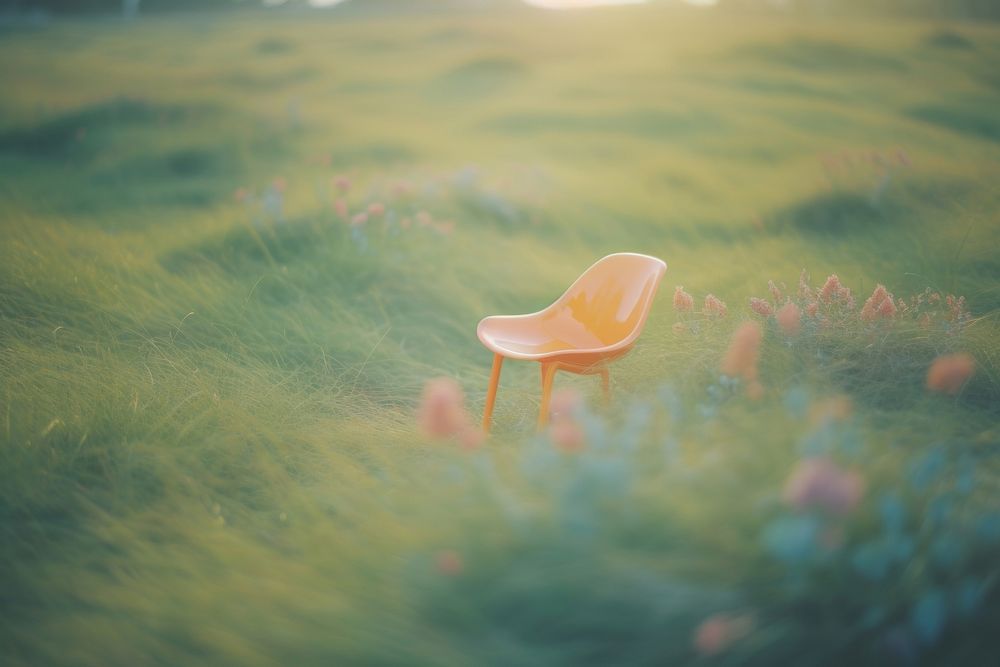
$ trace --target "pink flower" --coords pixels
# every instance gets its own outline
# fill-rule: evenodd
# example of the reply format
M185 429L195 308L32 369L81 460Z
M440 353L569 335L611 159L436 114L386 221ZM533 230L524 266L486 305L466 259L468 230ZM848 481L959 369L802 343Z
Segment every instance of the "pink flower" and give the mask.
M361 226L367 223L368 219L368 214L364 212L360 212L352 217L350 223L352 226L357 227Z
M374 202L368 205L367 211L370 216L377 217L382 216L385 212L385 207L382 203L378 202Z
M776 319L779 327L786 336L794 336L798 334L801 328L801 312L797 305L793 302L789 301L779 309L776 314Z
M819 306L818 302L813 302L808 304L806 308L806 312L809 317L816 317L818 312L818 306Z
M768 317L773 314L773 306L767 301L758 297L751 297L750 302L750 309L763 317Z
M345 199L341 198L337 198L334 203L334 209L337 214L341 219L346 220L349 218L349 210L348 205Z
M882 303L887 299L891 300L891 296L883 285L878 283L871 296L867 299L861 311L860 316L863 321L873 321L879 316Z
M878 315L883 318L891 318L896 314L897 310L896 306L894 304L892 296L888 295L881 303L878 308Z
M799 279L798 292L800 299L813 299L813 291L808 284L808 275L805 269L802 269Z
M837 275L832 273L827 279L819 293L819 300L828 303L832 302L838 295L842 286Z
M682 286L676 286L673 301L674 308L679 312L687 312L693 310L694 301L693 296L686 292L684 290Z
M773 280L768 280L768 286L769 290L775 303L780 303L782 300L782 294L780 290L776 285Z
M332 179L331 179L334 186L340 193L346 194L351 188L351 180L347 176L342 175L336 176Z
M462 437L463 445L474 446L479 442L472 442L472 437L467 433L472 429L471 422L464 405L464 394L456 381L446 377L440 377L428 381L425 385L422 395L417 417L422 431L429 436L442 439L458 436Z
M709 294L705 296L703 311L705 314L714 315L721 317L725 317L727 313L727 308L725 303L713 295Z
M975 360L970 354L964 352L939 356L933 362L928 371L926 385L929 390L954 395L958 393L969 379L973 376L976 367Z
M737 616L722 614L714 614L703 621L695 631L693 644L697 652L704 656L712 656L720 654L726 650L734 643L745 637L752 631L754 623L752 618L748 615Z
M760 326L754 322L744 322L734 333L729 347L721 363L720 370L726 375L733 377L741 377L748 381L753 381L757 379L757 366L762 338L762 332Z
M785 502L797 510L819 509L834 515L846 515L856 508L864 495L865 487L864 481L858 472L842 469L829 459L824 457L805 459L799 463L786 482L783 495Z
M464 562L461 556L457 551L451 550L442 550L435 555L435 565L437 570L442 574L449 576L457 576L461 574L464 569Z

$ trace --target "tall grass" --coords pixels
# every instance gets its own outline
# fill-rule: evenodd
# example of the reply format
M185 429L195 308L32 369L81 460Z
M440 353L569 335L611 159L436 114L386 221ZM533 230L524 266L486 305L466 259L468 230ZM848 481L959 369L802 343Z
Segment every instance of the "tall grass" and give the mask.
M979 116L998 97L989 77L1000 43L993 27L955 27L970 47L944 52L925 46L935 26L712 20L653 7L577 15L506 13L265 22L258 17L158 19L126 27L98 22L56 24L41 32L7 33L0 49L0 483L2 652L10 664L799 664L991 664L1000 650L988 631L998 620L995 518L998 378L997 149ZM537 368L511 363L504 369L493 437L472 451L422 435L415 416L424 383L437 375L457 379L474 414L482 407L491 355L474 339L475 323L485 314L533 311L553 300L594 258L619 249L648 252L668 261L668 282L693 295L691 309L678 313L664 288L637 349L613 368L614 402L600 409L589 378L558 378L585 398L567 418L582 430L582 450L555 447L547 434L536 435ZM793 286L803 266L813 272L812 288L834 272L859 301L830 328L803 312L799 332L750 310L750 297L767 298L768 280ZM817 456L864 479L865 494L843 518L788 502L784 490L803 462ZM898 298L930 291L965 295L971 319L955 331L902 316L872 323L856 315L879 282ZM885 183L863 171L828 179L826 156L890 151L903 146L912 164ZM756 320L763 335L755 377L733 380L719 372L733 333L742 320ZM977 371L955 396L927 391L927 371L936 356L970 353ZM699 313L708 293L725 302L727 314Z

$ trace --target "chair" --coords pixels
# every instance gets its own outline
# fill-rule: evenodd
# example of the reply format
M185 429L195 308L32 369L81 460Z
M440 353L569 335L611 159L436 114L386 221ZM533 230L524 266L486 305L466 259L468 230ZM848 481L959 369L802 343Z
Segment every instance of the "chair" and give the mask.
M580 374L600 374L605 400L610 398L609 362L626 354L634 345L643 328L659 283L667 268L666 263L655 257L633 253L618 253L604 257L582 274L557 301L539 312L523 315L485 317L478 325L477 334L481 342L494 353L493 363L482 423L484 431L489 431L504 358L538 361L541 365L542 395L538 424L539 430L546 425L554 376L560 370Z

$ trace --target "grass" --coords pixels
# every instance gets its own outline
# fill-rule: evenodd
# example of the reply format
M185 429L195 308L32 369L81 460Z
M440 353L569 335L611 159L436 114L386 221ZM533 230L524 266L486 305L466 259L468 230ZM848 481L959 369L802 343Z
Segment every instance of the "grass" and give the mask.
M1000 651L989 631L1000 619L994 535L1000 383L1000 277L994 69L1000 57L1000 31L992 26L750 20L653 6L568 14L519 11L310 19L256 15L158 17L130 25L94 20L5 33L0 47L0 425L0 649L7 664L844 664L992 664ZM425 380L442 374L459 379L474 415L482 407L491 359L473 333L484 314L528 312L547 304L596 258L621 249L650 253L668 261L668 275L638 348L613 369L614 402L603 410L591 379L559 376L557 385L579 387L592 405L578 416L589 445L569 456L534 434L538 369L510 362L504 370L493 437L475 453L421 436L413 414ZM960 335L908 325L809 332L790 342L766 322L759 402L719 378L717 369L732 331L771 279L793 286L803 266L817 284L834 272L863 300L879 282L901 297L931 289L966 296L973 319ZM862 505L843 522L791 513L780 498L785 480L803 456L821 451L862 472L868 488ZM959 349L976 357L978 372L956 398L929 394L922 383L936 355ZM854 162L831 181L823 156L899 149L910 157L877 199L870 169ZM717 655L696 652L692 636L712 614L747 614L754 630ZM717 322L681 318L669 303L675 285L728 302L729 316ZM334 210L338 174L352 179L345 199L352 215L377 200L390 211L352 228ZM854 406L850 419L816 423L809 408L844 393ZM819 529L842 530L844 546L819 554L797 537Z

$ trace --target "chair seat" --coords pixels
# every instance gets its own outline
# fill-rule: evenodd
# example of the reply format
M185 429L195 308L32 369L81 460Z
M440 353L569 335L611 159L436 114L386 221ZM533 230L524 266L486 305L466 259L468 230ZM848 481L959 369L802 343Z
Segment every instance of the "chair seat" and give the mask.
M568 329L563 326L555 327L543 317L529 316L495 316L486 318L480 322L477 332L479 339L489 349L510 358L539 360L567 354L596 352L607 346L599 338L581 327L577 329Z

